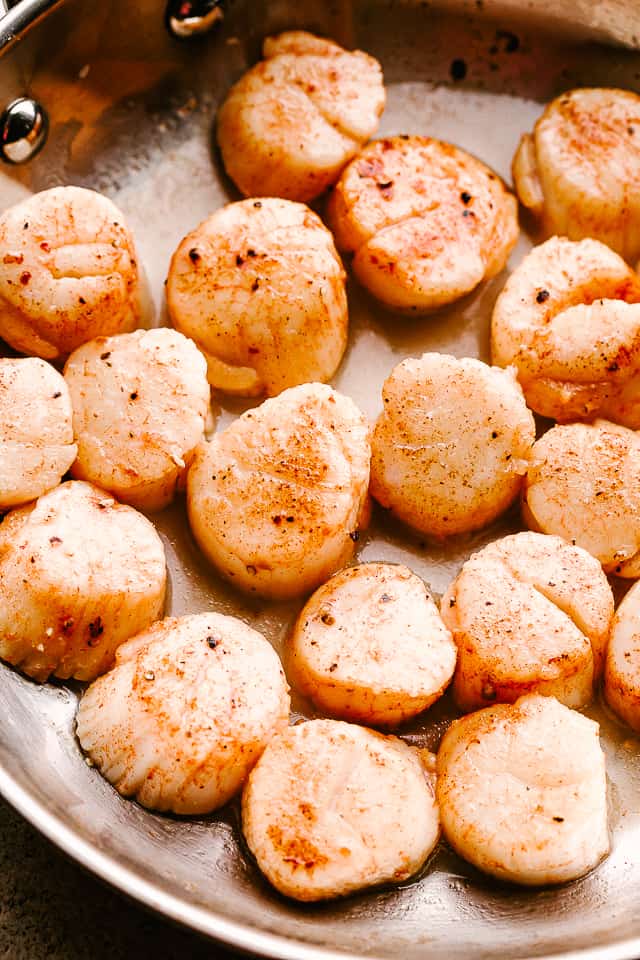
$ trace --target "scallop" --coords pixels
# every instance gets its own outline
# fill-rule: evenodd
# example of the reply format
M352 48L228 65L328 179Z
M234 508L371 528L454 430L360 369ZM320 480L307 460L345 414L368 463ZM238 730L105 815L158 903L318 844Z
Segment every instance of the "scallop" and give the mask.
M300 901L315 901L338 897L382 883L403 881L420 870L439 837L439 820L430 768L434 764L432 755L420 753L395 737L382 735L356 725L330 720L312 720L289 728L271 741L250 775L242 796L242 830L261 871L279 892Z
M466 712L482 708L493 702L513 702L521 695L532 692L554 697L569 707L582 708L592 699L594 680L601 674L614 608L613 593L598 561L583 549L568 544L559 537L524 531L491 543L470 558L442 598L442 619L451 631L459 652L453 690L457 707Z
M139 324L141 313L137 260L133 240L122 214L111 201L98 192L68 185L37 193L0 214L0 249L4 252L0 260L0 336L17 351L50 360L65 356L85 342L95 337L130 331Z
M524 491L524 518L530 528L557 535L585 549L600 561L605 571L629 578L640 577L640 438L637 433L604 420L597 420L590 424L577 423L556 426L543 435L534 445Z
M400 135L371 143L344 170L329 200L329 221L340 250L353 255L352 268L360 283L386 306L394 310L426 312L455 301L501 271L518 237L517 203L497 175L477 159L451 144L425 137Z
M339 572L313 594L299 615L291 639L288 665L293 682L321 710L331 716L373 725L394 726L425 710L438 699L450 682L456 662L456 648L424 583L405 566L379 562L358 565Z
M63 378L51 365L37 358L0 359L0 510L6 510L34 499L56 486L74 461L76 454L72 424L72 413L69 393Z
M367 524L369 512L368 490L370 457L369 432L365 419L351 399L323 384L307 384L292 388L247 412L198 450L188 476L187 501L191 530L204 553L221 574L239 588L268 597L291 597L313 590L352 557L361 527Z
M588 239L577 241L554 237L532 250L511 275L495 306L492 321L492 359L499 366L515 365L529 406L541 415L563 421L586 419L601 415L635 429L640 426L640 395L637 384L640 367L640 302L640 280L618 255L600 242Z
M622 601L614 617L606 658L604 685L605 698L611 707L621 719L636 731L640 731L640 583L636 583L631 588Z
M167 285L167 298L172 324L196 342L207 358L210 384L227 393L252 396L264 394L273 396L289 387L310 381L329 381L338 367L346 346L348 318L344 270L330 234L317 215L304 205L285 200L269 198L232 203L217 211L182 240L171 261Z
M287 728L290 696L278 655L263 636L238 619L216 613L204 613L162 620L118 648L115 666L91 685L80 701L77 717L77 737L92 762L123 796L133 797L145 807L182 814L203 814L213 811L231 799L240 789L249 772L273 736Z
M437 795L444 834L456 852L479 869L503 880L531 886L561 883L578 878L596 866L609 851L605 759L600 745L598 724L552 698L530 693L511 704L494 705L454 721L443 739L437 757Z
M64 374L73 405L73 423L78 445L78 455L72 469L74 478L90 481L111 492L121 501L140 509L159 510L170 504L177 489L184 487L188 468L210 418L210 390L207 380L205 359L191 340L174 330L154 329L92 340L75 351L68 359Z
M9 512L0 525L0 657L40 682L52 676L90 681L110 667L118 646L160 617L164 604L166 580L164 546L150 521L130 507L119 504L103 490L82 481L69 481L40 497L37 501Z
M318 196L336 181L343 167L375 132L385 104L385 93L380 65L375 59L360 51L346 51L334 42L300 31L290 31L266 39L263 48L264 59L249 70L232 88L219 110L217 120L217 138L226 172L245 196L274 196L306 202Z
M574 240L590 237L602 241L631 263L640 256L640 96L629 91L601 88L583 88L566 92L551 102L537 122L533 132L522 137L513 162L513 178L520 201L539 219L545 235L560 234Z
M513 371L493 368L475 359L460 359L436 353L426 353L419 359L405 359L392 372L383 387L383 410L376 424L372 440L371 493L382 506L390 509L397 518L424 533L439 537L474 530L491 522L511 504L521 489L536 429Z

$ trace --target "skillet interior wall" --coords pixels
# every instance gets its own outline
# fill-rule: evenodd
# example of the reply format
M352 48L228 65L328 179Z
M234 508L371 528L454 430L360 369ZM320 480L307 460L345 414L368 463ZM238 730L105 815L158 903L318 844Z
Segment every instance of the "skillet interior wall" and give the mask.
M425 5L310 3L232 4L221 32L185 45L171 41L164 32L161 3L117 1L99 7L72 0L8 59L17 86L40 98L50 112L52 127L48 147L30 166L7 173L0 184L2 206L14 192L72 182L102 190L122 205L130 221L146 268L156 321L163 321L162 284L170 255L178 240L213 208L237 197L211 146L211 125L217 101L259 53L261 37L282 28L303 27L330 34L346 46L359 46L381 59L391 91L381 132L422 132L450 138L492 164L508 179L510 155L520 132L531 127L543 101L573 85L620 85L640 90L639 55L533 31L519 23L486 19L479 3L467 14L445 15ZM634 890L640 881L640 819L635 813L640 777L636 743L596 705L590 712L604 724L611 780L615 845L611 858L594 874L565 888L528 893L487 881L441 845L420 882L327 906L303 909L272 894L237 844L235 807L216 817L176 823L121 800L82 760L73 737L74 685L40 688L2 667L0 685L6 726L0 732L0 764L90 842L183 899L260 929L331 948L381 956L451 956L478 958L504 952L512 956L540 955L602 944L640 933ZM433 348L488 359L488 319L504 275L465 301L425 321L401 320L376 308L355 286L350 289L352 328L349 354L336 382L374 416L378 410L380 383L398 359ZM188 533L181 504L157 518L170 559L172 613L215 608L242 616L267 634L279 649L297 607L268 605L238 597L207 570ZM516 510L477 536L457 539L445 550L396 527L379 512L359 546L360 559L404 560L440 594L469 553L494 537L520 528ZM407 739L434 747L453 712L447 699L425 720L406 730ZM223 403L222 425L244 409L240 402ZM313 715L306 703L294 700L299 715ZM513 258L516 263L530 242L525 236Z

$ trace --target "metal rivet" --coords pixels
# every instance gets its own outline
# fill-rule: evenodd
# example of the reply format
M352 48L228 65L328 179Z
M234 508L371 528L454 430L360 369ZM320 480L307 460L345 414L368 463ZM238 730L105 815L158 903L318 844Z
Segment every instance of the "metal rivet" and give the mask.
M48 134L49 124L46 111L38 102L30 98L23 97L15 100L8 105L0 116L0 155L4 161L13 164L21 164L33 158L45 144Z
M223 0L170 0L166 8L165 21L167 28L172 35L179 39L186 39L207 32L216 24L222 21L224 17Z

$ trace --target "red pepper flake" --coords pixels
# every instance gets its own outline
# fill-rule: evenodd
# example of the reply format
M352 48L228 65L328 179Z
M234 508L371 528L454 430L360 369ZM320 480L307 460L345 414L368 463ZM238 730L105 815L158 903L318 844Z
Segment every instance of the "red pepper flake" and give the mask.
M104 628L100 615L94 621L90 622L89 627L89 632L92 639L97 639L104 632Z
M44 241L40 243L40 249L47 253L50 252L50 247L48 243L49 242Z
M7 253L3 258L3 264L11 264L15 263L18 264L22 264L24 257L22 254L13 254Z
M21 274L20 279L20 283L23 285L27 285L29 282L31 278L31 274L29 271L25 271Z
M328 626L331 626L335 624L335 618L328 612L324 612L320 618L322 623Z

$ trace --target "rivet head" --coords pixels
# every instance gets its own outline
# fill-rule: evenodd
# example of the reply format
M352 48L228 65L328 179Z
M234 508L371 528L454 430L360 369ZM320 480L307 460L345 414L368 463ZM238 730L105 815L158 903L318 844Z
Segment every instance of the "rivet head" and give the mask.
M169 0L166 10L165 21L167 28L172 35L179 39L187 39L207 32L223 20L224 16L223 0Z
M15 100L8 105L0 115L0 155L4 161L13 164L20 164L30 160L39 152L46 142L49 126L47 114L43 107L36 101L30 98L24 97Z

